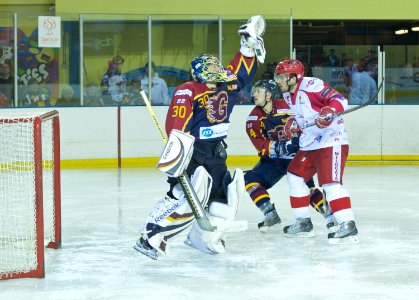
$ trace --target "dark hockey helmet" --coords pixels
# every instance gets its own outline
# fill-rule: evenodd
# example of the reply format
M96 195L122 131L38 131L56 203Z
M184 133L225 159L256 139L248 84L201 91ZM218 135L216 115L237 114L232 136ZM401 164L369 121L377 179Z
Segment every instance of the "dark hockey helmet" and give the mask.
M272 96L271 95L271 99L275 99L279 98L279 94L280 95L277 83L274 80L270 79L264 79L256 82L253 86L251 92L252 99L254 102L253 98L254 92L256 88L261 88L265 89L265 92L270 92Z
M275 76L278 76L279 74L283 74L287 75L287 78L290 78L291 75L295 75L297 79L297 81L299 81L303 78L304 74L304 65L298 60L293 59L289 59L287 60L281 61L277 66L275 70Z
M212 55L208 54L202 54L201 56L195 57L191 63L191 68L192 66L191 73L192 77L197 81L201 83L205 83L210 82L214 83L221 82L227 82L228 78L226 73L223 67L218 58Z

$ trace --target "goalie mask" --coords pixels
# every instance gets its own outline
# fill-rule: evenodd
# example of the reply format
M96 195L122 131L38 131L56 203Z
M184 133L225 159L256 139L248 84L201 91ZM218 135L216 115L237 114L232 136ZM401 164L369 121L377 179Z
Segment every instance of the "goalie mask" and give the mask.
M223 67L218 59L214 56L207 54L203 54L200 56L195 58L191 63L192 68L191 71L192 77L197 81L201 83L215 83L226 82L228 81L228 77Z
M263 79L265 80L260 80L256 82L252 88L251 92L252 102L256 104L255 101L255 94L258 93L262 94L261 96L263 97L265 101L264 101L263 105L258 105L256 106L264 107L268 101L266 99L266 93L271 93L271 100L279 98L279 90L277 85L275 81L271 79L267 79L269 80Z

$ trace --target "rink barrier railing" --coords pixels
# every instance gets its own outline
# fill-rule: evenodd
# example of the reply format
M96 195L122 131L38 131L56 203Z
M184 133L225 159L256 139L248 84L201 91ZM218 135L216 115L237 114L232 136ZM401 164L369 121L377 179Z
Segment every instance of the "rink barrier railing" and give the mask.
M347 163L348 166L399 166L408 165L410 166L415 165L419 166L419 155L349 155ZM118 168L118 158L106 158L104 159L90 159L68 160L61 160L61 169L86 169L109 168ZM155 157L140 157L138 158L122 158L121 163L121 168L150 167L155 167L159 158ZM252 166L258 162L258 156L229 156L227 162L228 166Z

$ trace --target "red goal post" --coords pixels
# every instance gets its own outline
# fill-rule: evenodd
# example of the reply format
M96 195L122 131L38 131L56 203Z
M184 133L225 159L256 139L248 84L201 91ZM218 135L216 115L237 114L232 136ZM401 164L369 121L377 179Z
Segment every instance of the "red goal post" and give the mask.
M6 279L30 277L44 277L45 273L44 265L45 247L57 249L61 246L61 201L60 178L60 141L59 114L56 110L44 113L22 112L18 109L11 110L0 110L0 279Z

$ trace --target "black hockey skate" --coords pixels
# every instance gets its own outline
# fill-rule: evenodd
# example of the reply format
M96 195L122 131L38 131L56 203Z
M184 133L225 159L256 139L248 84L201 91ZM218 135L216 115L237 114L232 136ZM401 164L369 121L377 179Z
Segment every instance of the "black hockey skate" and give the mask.
M285 226L283 230L286 235L286 236L293 237L304 237L302 238L310 237L314 237L313 229L313 225L310 218L298 218L295 223L287 226Z
M134 249L139 252L155 260L157 260L158 256L157 254L157 250L152 247L147 240L143 239L143 237L142 237L137 240L135 246L134 244Z
M274 204L272 204L272 208L265 214L265 218L263 222L258 223L258 227L260 231L264 233L268 231L269 227L271 227L277 224L281 224L281 220L275 208Z
M340 224L338 229L336 232L330 233L328 235L328 240L330 244L346 244L357 243L359 242L358 231L354 221L352 220L350 221L344 222Z

